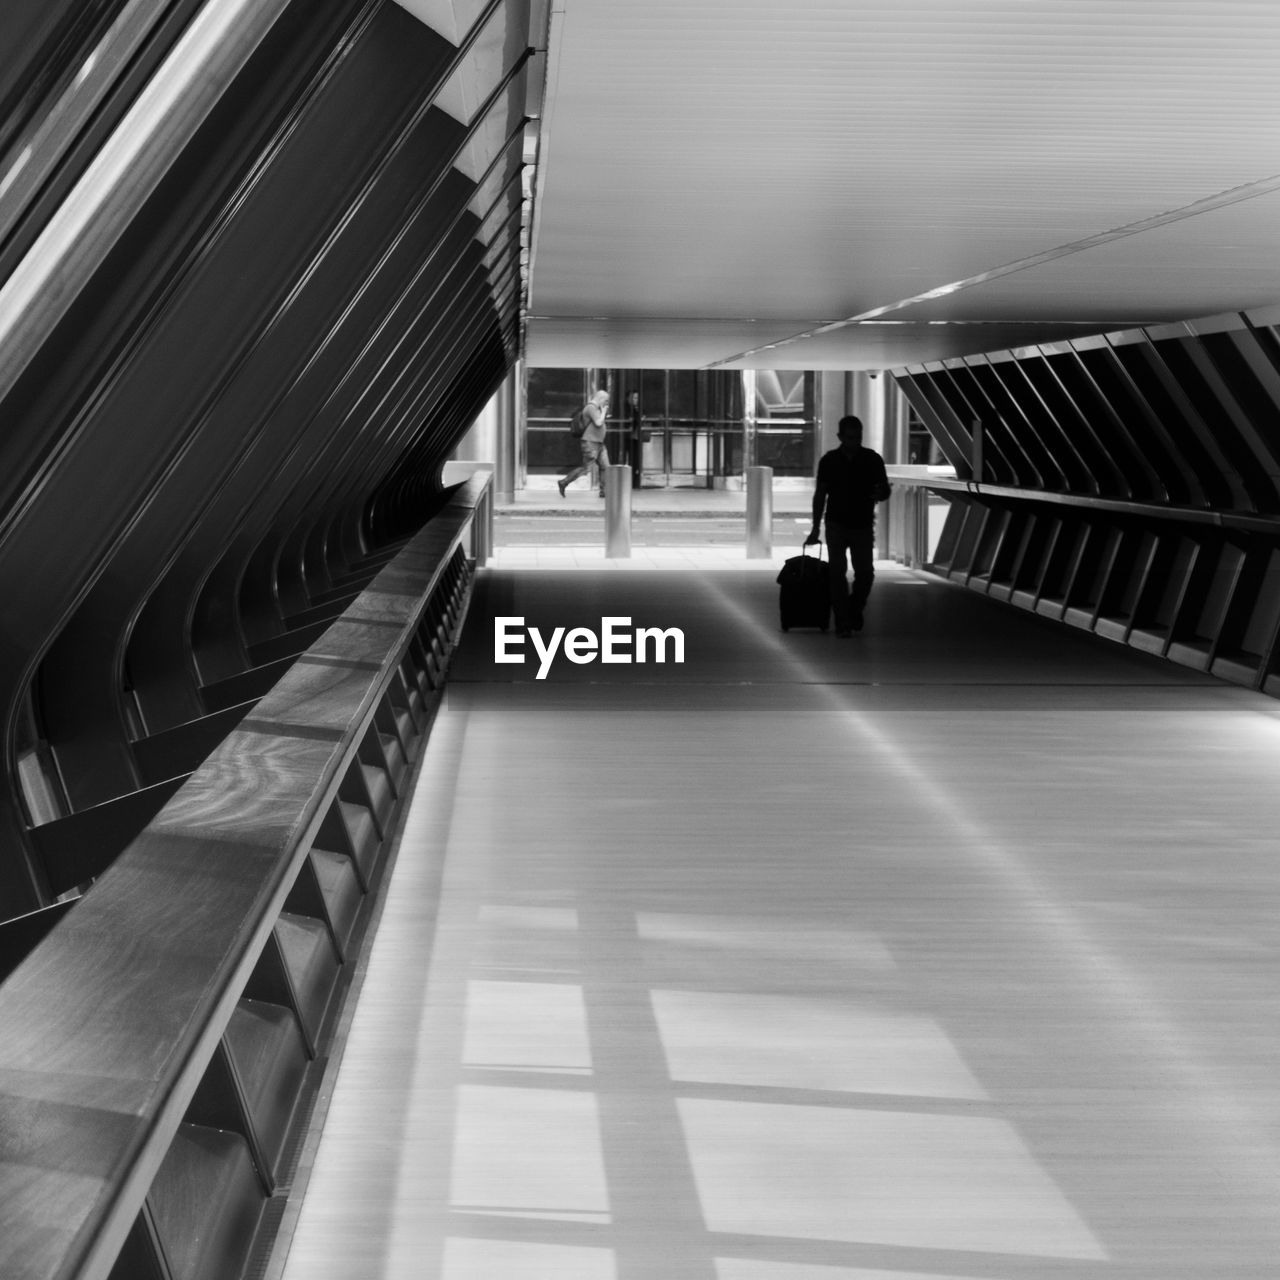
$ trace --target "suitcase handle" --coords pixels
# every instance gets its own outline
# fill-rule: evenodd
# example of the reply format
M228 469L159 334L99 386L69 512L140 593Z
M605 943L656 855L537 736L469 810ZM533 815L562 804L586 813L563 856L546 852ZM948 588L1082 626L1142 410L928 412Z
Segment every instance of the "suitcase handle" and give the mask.
M823 558L823 543L820 541L815 544L802 543L801 550L801 555L807 555L808 546L813 545L817 547L818 553L818 558L821 562Z

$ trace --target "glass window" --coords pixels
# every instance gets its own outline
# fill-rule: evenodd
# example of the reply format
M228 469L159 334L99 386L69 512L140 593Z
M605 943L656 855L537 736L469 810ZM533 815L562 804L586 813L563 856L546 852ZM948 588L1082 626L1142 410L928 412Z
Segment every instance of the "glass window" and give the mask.
M788 370L756 370L755 410L756 414L755 464L773 468L776 476L812 476L816 461L816 444L818 433L816 397L818 382L813 371Z
M611 393L609 448L615 458L630 457L625 430L628 395L637 391L649 438L643 448L643 469L647 483L710 485L718 478L740 476L747 461L745 378L739 370L529 369L527 380L527 466L530 473L548 473L572 464L577 449L564 427L594 388L607 386ZM750 461L772 466L779 475L811 476L816 456L818 378L812 371L763 371L757 383L756 456Z
M756 376L756 416L759 424L770 420L799 421L813 418L813 375L803 371L781 370L758 370Z
M668 416L673 419L692 420L700 416L698 387L699 373L694 370L673 370L668 372Z
M934 464L942 457L938 446L914 406L909 406L907 414L908 446L908 464Z
M586 378L583 369L532 369L528 370L527 387L527 414L529 419L567 419L580 409L586 400Z
M640 374L641 407L646 414L659 417L667 417L666 392L666 370L643 370Z

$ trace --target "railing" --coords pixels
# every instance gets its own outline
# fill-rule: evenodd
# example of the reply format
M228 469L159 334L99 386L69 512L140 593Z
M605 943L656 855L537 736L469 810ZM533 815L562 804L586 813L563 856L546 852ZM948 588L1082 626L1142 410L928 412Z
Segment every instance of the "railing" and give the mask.
M943 476L911 474L922 469L893 468L886 554L905 563L920 566L984 595L1228 681L1280 698L1280 519L1259 514L981 484ZM924 515L944 511L946 524L926 529Z
M1276 520L1248 513L1173 506L1025 488L985 484L957 478L951 468L901 465L887 468L893 487L886 518L887 538L882 554L914 568L930 563L941 536L941 522L956 501L1042 505L1113 517L1174 523L1250 533L1276 533Z
M940 534L941 524L950 505L937 492L956 482L952 471L919 466L898 465L887 468L892 487L891 497L883 508L879 521L882 532L879 555L914 568L929 564Z
M453 642L466 613L473 559L488 555L489 475L477 472L317 639L0 988L0 1272L7 1280L200 1279L241 1277L267 1243L283 1201L323 1055L370 910L398 804L438 704Z

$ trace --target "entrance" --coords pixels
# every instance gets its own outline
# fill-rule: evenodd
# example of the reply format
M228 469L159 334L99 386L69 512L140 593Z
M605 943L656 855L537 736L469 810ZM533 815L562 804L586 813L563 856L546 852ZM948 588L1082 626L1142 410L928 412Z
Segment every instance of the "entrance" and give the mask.
M770 465L778 476L811 476L817 432L816 380L813 373L723 370L665 370L528 368L526 390L525 469L527 487L546 488L578 461L579 448L567 430L569 422L596 389L607 388L611 396L606 442L612 461L629 463L638 473L636 482L646 488L717 488L741 480L748 465ZM647 438L640 448L640 467L630 455L632 439L630 397L635 394Z
M635 394L648 441L641 446L641 484L645 487L688 488L714 488L728 476L741 475L744 422L742 376L735 370L621 370L614 374L615 399L610 415L618 419L620 443L631 438L631 398Z
M721 424L682 422L673 423L669 420L650 421L646 415L644 428L651 437L641 447L641 483L642 487L701 488L716 487L716 479L741 473L741 465L734 466L732 459L741 458L742 424L738 422Z

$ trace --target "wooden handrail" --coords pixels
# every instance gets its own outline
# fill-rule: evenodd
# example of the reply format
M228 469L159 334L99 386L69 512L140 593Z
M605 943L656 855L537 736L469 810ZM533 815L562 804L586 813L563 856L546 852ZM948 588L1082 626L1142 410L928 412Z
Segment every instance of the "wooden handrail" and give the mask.
M460 546L484 551L490 475L478 471L384 569L195 772L147 827L0 988L0 1273L15 1280L89 1280L108 1276L264 952L311 850L363 758L410 650L421 644L420 623Z

